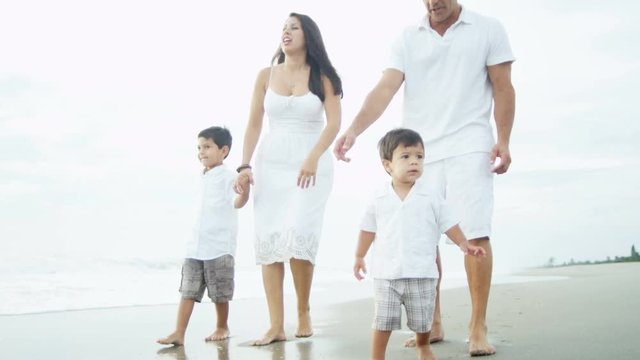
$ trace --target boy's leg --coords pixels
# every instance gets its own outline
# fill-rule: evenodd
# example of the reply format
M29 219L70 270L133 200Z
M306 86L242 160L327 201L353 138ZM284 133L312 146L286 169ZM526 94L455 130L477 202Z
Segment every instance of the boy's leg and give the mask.
M386 349L391 333L391 331L374 330L372 337L371 360L384 360L385 358Z
M230 255L225 255L211 260L204 261L205 273L205 278L208 289L208 294L210 298L215 305L217 319L216 322L216 329L212 334L205 338L205 341L217 341L227 339L230 333L228 326L229 304L233 297L234 287L235 259Z
M216 330L212 334L205 338L205 341L217 341L226 339L229 337L230 333L228 326L229 302L222 302L220 303L215 303L216 315L217 315L216 326Z
M200 302L202 298L206 286L204 278L204 262L199 260L191 259L185 259L182 267L181 276L181 281L179 290L182 295L178 310L175 331L168 336L157 340L158 343L165 345L182 345L184 342L184 338L189 321L195 302Z
M284 315L283 292L284 270L284 264L280 262L266 265L262 265L262 270L263 284L268 305L270 320L270 328L261 339L254 341L252 345L266 345L278 341L286 341L284 329Z
M416 333L416 349L417 355L419 360L436 360L436 359L430 348L430 333L428 332L426 333Z
M435 307L433 321L430 334L429 341L431 343L435 343L440 342L444 340L444 330L442 324L441 318L440 303L440 286L442 279L442 274L443 274L439 249L437 246L436 251L437 251L436 264L438 269L439 275L436 286L436 290ZM417 339L415 335L405 341L404 346L407 347L415 347Z
M195 301L191 299L182 298L179 305L176 323L176 327L174 332L166 337L157 340L157 343L165 345L183 345L186 331L194 305Z
M309 300L314 271L314 266L310 261L304 260L300 260L292 258L290 261L291 270L297 297L298 321L298 327L295 334L296 337L309 337L313 335L313 330L311 322Z

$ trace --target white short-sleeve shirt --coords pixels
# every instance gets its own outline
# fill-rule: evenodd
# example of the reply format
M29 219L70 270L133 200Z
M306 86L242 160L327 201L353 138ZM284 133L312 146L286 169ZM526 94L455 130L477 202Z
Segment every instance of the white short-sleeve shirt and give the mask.
M211 260L227 254L235 257L237 230L237 211L234 205L236 194L233 189L233 185L236 175L223 165L219 165L202 174L201 179L200 193L196 220L191 239L187 242L186 253L185 257L200 260Z
M361 223L360 230L376 233L373 246L371 273L374 278L381 279L424 278L438 278L438 272L436 262L436 247L441 234L445 232L458 223L443 199L435 194L429 192L426 186L417 181L403 201L397 196L390 182L378 190L369 204Z
M495 142L490 122L493 98L487 67L515 60L511 50L507 34L502 25L496 20L470 11L463 7L458 20L441 36L432 29L426 16L418 24L407 27L394 42L387 68L397 69L404 74L403 126L418 131L424 139L426 161L430 162L472 152L488 152Z

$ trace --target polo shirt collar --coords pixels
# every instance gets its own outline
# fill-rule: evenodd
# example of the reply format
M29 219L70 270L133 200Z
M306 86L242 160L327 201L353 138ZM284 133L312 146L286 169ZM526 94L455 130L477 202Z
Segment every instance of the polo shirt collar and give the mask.
M408 196L412 194L425 195L429 194L428 188L424 185L422 181L416 181L416 182L407 195ZM390 195L397 196L393 188L392 182L390 180L386 185L378 190L376 197L382 197Z
M461 5L461 11L460 15L458 19L451 27L455 26L459 23L464 23L469 24L473 23L473 14L466 10L466 7ZM422 17L417 26L418 30L423 29L431 29L431 27L428 18L428 14Z

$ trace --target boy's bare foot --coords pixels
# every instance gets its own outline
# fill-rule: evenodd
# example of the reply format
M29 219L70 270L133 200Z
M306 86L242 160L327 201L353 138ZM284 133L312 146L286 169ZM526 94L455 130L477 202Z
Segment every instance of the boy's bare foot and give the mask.
M227 339L230 335L229 329L227 328L217 328L212 334L205 338L205 341L218 341Z
M433 324L430 335L429 340L430 344L441 342L444 340L444 331L441 325L442 324ZM411 336L413 337L407 339L404 344L405 347L415 347L416 343L415 336Z
M496 349L490 344L487 338L487 331L486 326L477 329L470 332L469 341L469 352L470 356L483 356L492 355L496 353Z
M423 360L438 360L432 352L430 347L426 346L424 346L416 348L418 359Z
M158 339L156 342L163 345L183 345L184 343L184 335L179 334L175 332L164 338Z
M304 338L309 337L313 335L313 329L311 323L311 319L308 311L302 314L299 314L298 327L296 331L295 336L299 338Z
M256 346L262 346L281 341L286 341L286 337L284 331L285 330L276 330L270 329L261 339L253 341L251 345Z

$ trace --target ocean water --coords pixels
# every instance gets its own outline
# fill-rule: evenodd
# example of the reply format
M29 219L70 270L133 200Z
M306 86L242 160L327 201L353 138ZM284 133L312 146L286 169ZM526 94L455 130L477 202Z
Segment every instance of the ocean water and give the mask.
M10 315L101 308L171 304L176 304L179 300L178 290L180 279L181 259L159 260L154 261L138 259L126 260L106 258L93 258L64 256L23 259L3 259L0 264L0 315ZM236 284L235 299L264 297L259 266L236 266ZM336 283L350 283L355 285L356 281L348 268L340 269L318 266L315 273L313 288L313 296L328 296ZM494 274L494 284L543 280L548 278L520 276L506 274ZM462 272L445 274L443 289L467 286ZM358 287L354 290L345 295L344 301L372 297L371 286ZM285 294L295 294L288 272L285 281Z
M163 261L135 260L123 260L104 258L44 257L27 261L14 259L0 262L0 315L7 315L113 307L176 304L179 300L178 288L180 281L182 259L174 259ZM235 278L236 284L234 299L263 297L263 292L259 266L237 266ZM332 282L355 281L350 273L337 270L317 268L313 291L321 292L327 290ZM293 293L292 287L285 287L286 293Z

